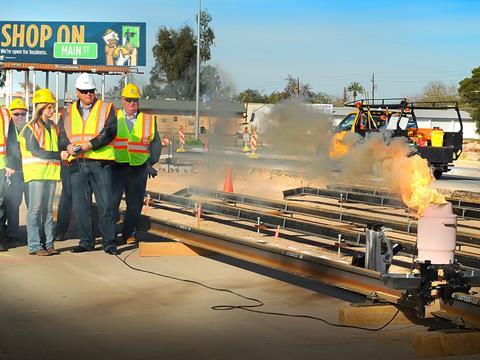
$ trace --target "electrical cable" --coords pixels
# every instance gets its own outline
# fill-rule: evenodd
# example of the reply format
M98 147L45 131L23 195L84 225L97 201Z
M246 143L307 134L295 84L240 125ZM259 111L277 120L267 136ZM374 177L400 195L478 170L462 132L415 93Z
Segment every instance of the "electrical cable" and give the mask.
M138 249L134 249L124 258L116 255L119 261L132 270L177 281L183 282L200 286L210 290L228 293L249 301L255 302L257 304L247 305L216 305L211 307L212 310L219 311L225 311L237 309L259 314L285 317L300 318L316 320L333 327L348 328L372 332L376 332L385 328L393 322L400 312L400 308L398 308L394 315L383 325L377 328L368 328L359 326L339 324L330 322L322 318L314 316L302 314L291 314L279 312L273 312L254 309L256 308L264 306L264 302L258 299L246 296L229 289L210 286L195 280L181 278L152 271L135 267L127 262L127 259Z

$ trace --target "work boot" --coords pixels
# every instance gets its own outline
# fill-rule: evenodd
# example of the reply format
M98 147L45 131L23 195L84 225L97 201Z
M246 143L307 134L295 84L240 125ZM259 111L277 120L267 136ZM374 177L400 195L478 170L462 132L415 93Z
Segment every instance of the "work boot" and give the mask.
M47 251L43 249L39 249L39 250L29 253L30 255L43 256L51 256L52 254Z
M56 255L60 254L59 251L57 251L53 246L49 248L48 247L47 252L52 255Z
M0 242L0 252L3 252L8 251L8 247L3 240L1 241Z

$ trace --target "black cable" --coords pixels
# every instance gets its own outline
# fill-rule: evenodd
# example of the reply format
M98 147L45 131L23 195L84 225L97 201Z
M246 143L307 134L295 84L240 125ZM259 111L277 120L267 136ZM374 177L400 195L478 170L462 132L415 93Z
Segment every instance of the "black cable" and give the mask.
M129 264L126 260L138 249L133 249L124 259L117 255L116 256L122 263L132 270L157 276L188 283L200 286L210 290L229 293L250 301L258 303L254 305L216 305L211 307L212 310L220 311L233 310L237 309L265 315L311 319L319 321L330 326L342 328L348 328L374 332L379 331L390 325L400 312L400 307L397 310L390 320L380 327L376 328L368 328L352 325L348 325L332 323L322 318L309 315L299 314L290 314L278 312L272 312L252 309L264 306L264 302L255 298L248 297L229 289L213 287L194 280L180 278L169 275L163 274L148 270L137 268Z

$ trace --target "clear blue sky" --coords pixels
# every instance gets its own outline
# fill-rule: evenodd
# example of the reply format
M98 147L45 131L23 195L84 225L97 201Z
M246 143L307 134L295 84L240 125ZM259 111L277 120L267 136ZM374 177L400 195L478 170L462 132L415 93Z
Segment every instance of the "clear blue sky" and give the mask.
M375 73L378 96L391 97L419 92L429 81L438 80L454 84L468 76L473 68L480 66L480 1L470 0L379 1L371 0L356 1L344 0L202 0L202 7L211 13L216 39L211 62L219 67L230 77L238 91L248 88L258 89L267 93L282 89L287 75L291 74L311 84L314 90L341 95L343 87L357 80L369 90L371 73ZM147 67L141 68L146 74L138 80L146 84L153 61L150 51L154 43L155 35L161 25L175 28L185 24L194 25L198 0L100 1L85 0L68 2L48 0L19 2L2 1L2 20L47 21L139 21L147 23Z

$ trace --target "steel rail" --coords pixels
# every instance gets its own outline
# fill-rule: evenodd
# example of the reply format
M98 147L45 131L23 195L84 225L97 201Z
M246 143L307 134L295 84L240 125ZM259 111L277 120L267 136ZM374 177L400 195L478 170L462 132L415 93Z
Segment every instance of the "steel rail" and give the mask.
M365 244L365 234L357 230L353 230L321 224L310 221L296 219L294 218L271 214L261 211L250 209L244 209L239 207L209 202L204 199L196 199L180 196L153 192L149 191L148 193L154 206L163 203L170 204L182 207L191 210L196 210L196 206L201 204L202 208L202 212L215 214L229 217L233 220L243 220L251 222L255 224L259 222L264 225L272 226L272 230L278 226L284 229L312 235L331 240L336 242L340 240L348 245L358 246ZM461 251L457 251L455 256L463 265L480 268L480 262L477 256ZM390 239L395 243L402 245L409 254L413 254L416 250L415 243L404 239ZM180 193L185 193L189 190L185 190ZM322 246L319 242L315 245ZM298 242L303 242L299 238Z
M406 207L400 199L383 194L377 195L332 189L324 189L308 187L302 187L283 191L284 199L287 199L292 197L309 195L312 196L320 196L339 200L342 202L351 202L362 203L370 205L374 205L406 209ZM451 200L453 207L453 213L462 218L467 218L476 220L480 219L480 205L473 203L476 207L466 206L464 202L461 206L456 205L457 200Z
M229 256L238 259L257 264L307 278L364 295L375 293L385 300L394 303L403 303L402 296L405 289L419 289L422 279L408 274L391 274L383 275L378 272L353 266L329 259L317 257L290 249L283 249L266 244L257 243L240 238L203 229L188 226L161 219L150 217L150 226L149 232L159 236L181 242L185 244Z
M274 269L367 296L373 296L382 301L386 301L404 307L415 308L416 302L405 299L406 290L416 290L421 286L422 278L404 274L389 274L383 275L378 272L362 268L355 267L338 261L314 256L290 249L283 249L266 244L257 243L229 235L221 234L208 230L192 227L158 218L141 216L144 223L148 222L149 233L160 237L176 241L195 247L221 254L244 261ZM480 324L480 306L479 299L468 294L460 293L454 293L448 304L441 302L441 309L445 318L454 322L459 315L468 324Z
M181 196L203 196L223 201L258 206L278 211L284 214L298 214L311 216L348 223L352 223L359 227L365 227L367 223L380 223L393 230L409 234L417 234L417 225L413 218L409 218L408 222L383 219L366 214L358 215L349 214L343 211L342 206L337 210L320 209L314 207L297 204L286 201L278 201L241 194L218 191L199 187L188 187L177 192L176 195ZM464 246L480 247L480 238L477 238L465 232L457 231L457 244L459 247ZM367 211L358 209L360 211Z

